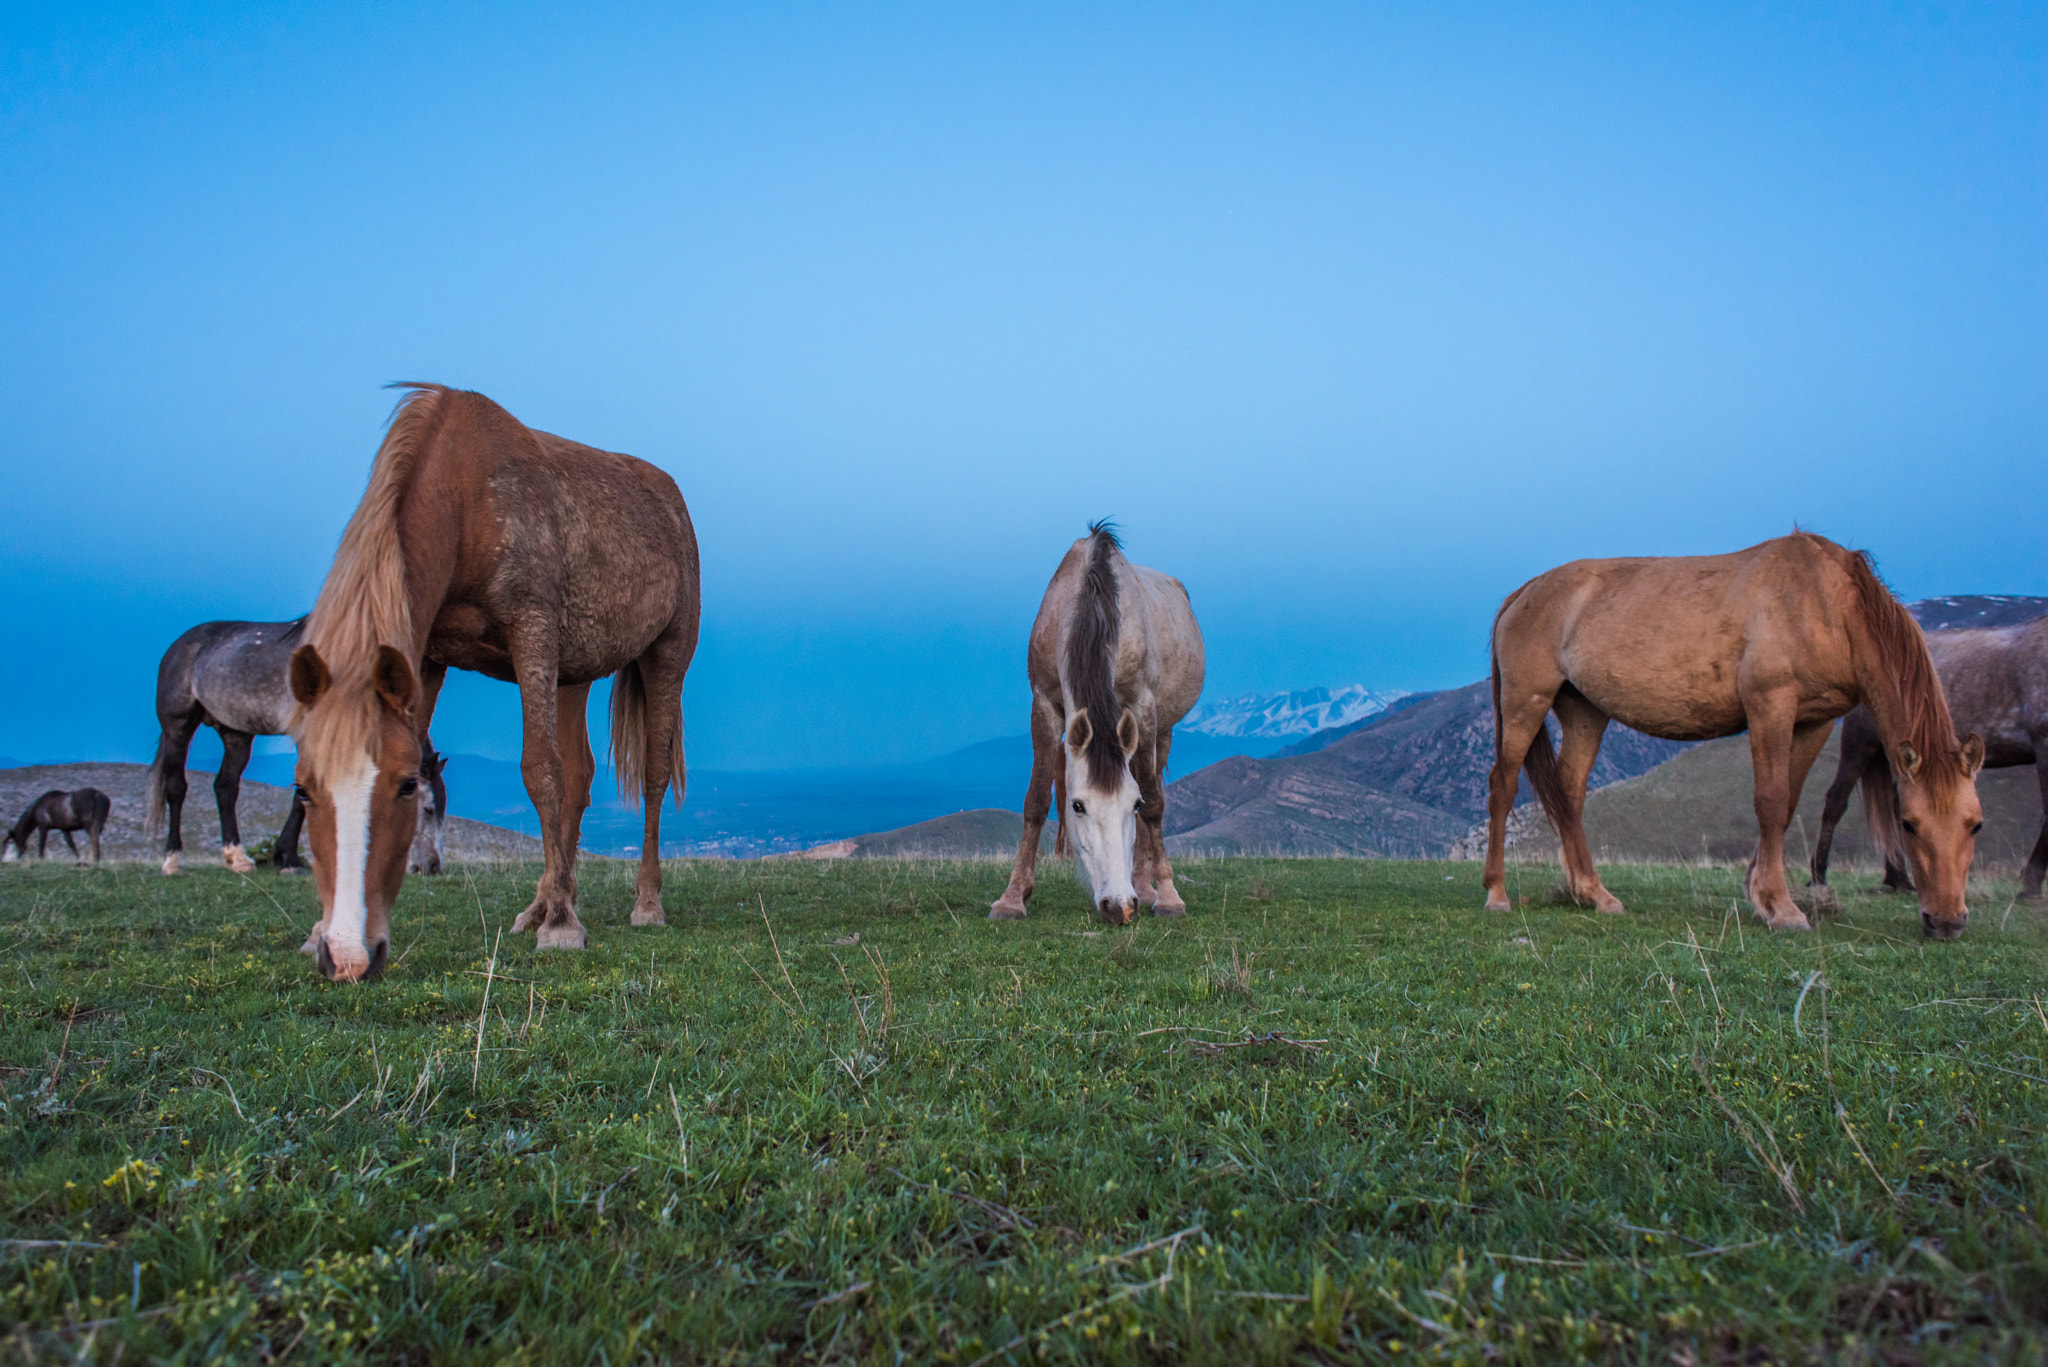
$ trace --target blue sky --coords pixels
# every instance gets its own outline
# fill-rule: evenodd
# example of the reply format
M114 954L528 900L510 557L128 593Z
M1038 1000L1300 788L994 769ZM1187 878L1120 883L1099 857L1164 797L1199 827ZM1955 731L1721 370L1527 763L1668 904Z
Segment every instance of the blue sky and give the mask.
M1727 550L1802 525L1871 549L1901 593L2048 592L2048 546L2035 517L2048 409L2048 22L2040 8L1851 5L331 6L12 6L0 13L0 403L8 453L0 538L14 652L0 680L0 756L147 758L155 659L192 622L303 612L361 487L397 379L434 379L486 391L530 424L656 461L690 500L704 550L705 635L686 695L692 764L728 768L911 759L1024 728L1023 637L1052 565L1089 518L1117 515L1133 555L1185 579L1209 639L1211 695L1354 681L1417 690L1479 678L1491 607L1528 575L1575 556ZM518 737L509 685L454 683L436 730L444 749L514 756Z

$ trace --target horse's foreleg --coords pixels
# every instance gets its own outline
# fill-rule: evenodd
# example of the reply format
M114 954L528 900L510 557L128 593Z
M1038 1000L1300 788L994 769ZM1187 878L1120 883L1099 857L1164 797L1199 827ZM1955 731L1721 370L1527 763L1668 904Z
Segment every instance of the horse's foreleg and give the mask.
M1840 820L1845 813L1854 790L1861 780L1864 763L1860 757L1851 758L1850 737L1845 733L1842 743L1842 752L1836 775L1826 794L1818 833L1810 865L1810 886L1826 887L1833 838Z
M574 850L564 842L574 838L564 830L563 811L565 785L557 734L558 663L551 649L544 655L523 647L525 642L514 636L514 671L520 687L523 728L521 769L525 785L542 827L545 867L532 904L513 921L512 932L535 931L539 948L582 948L586 938L575 908ZM546 635L553 627L543 623L536 635Z
M1503 690L1505 716L1498 723L1496 758L1489 775L1488 802L1488 848L1483 877L1487 911L1507 911L1510 906L1506 888L1505 865L1506 825L1517 795L1523 761L1538 731L1543 727L1551 705L1550 696L1524 696L1515 701Z
M1607 914L1622 914L1626 908L1601 884L1583 824L1586 791L1609 718L1574 688L1561 689L1553 705L1563 734L1557 762L1558 779L1565 798L1563 810L1555 814L1568 886L1574 899Z
M1804 780L1830 733L1831 721L1795 726L1797 698L1787 692L1746 701L1755 778L1754 807L1759 829L1759 841L1748 871L1745 888L1756 914L1774 929L1811 929L1810 922L1791 897L1784 866L1784 838Z
M166 852L161 871L168 876L182 872L182 808L188 789L185 767L190 742L200 724L199 713L195 712L163 720L154 782L158 786L151 805L160 797L166 817Z
M74 862L78 861L78 851L71 828L63 828L61 831Z
M1023 919L1027 914L1026 904L1035 889L1035 867L1043 826L1049 810L1060 746L1059 723L1044 700L1034 700L1031 728L1033 747L1033 769L1023 808L1023 828L1013 869L1003 895L991 906L990 919Z
M1180 916L1186 914L1186 905L1173 883L1172 867L1164 844L1163 821L1166 803L1163 790L1165 769L1171 737L1161 738L1152 752L1152 761L1143 765L1137 774L1141 795L1138 813L1142 862L1137 866L1139 898L1152 901L1154 916ZM1143 756L1147 749L1141 745L1139 755ZM1148 880L1151 886L1148 898L1146 887Z
M223 744L223 758L213 786L221 824L223 862L233 871L243 875L254 872L256 866L244 852L238 826L237 811L240 780L251 754L253 734L218 727Z
M298 853L307 801L305 791L294 783L293 787L291 805L285 822L274 841L273 865L281 871L303 871L306 866Z

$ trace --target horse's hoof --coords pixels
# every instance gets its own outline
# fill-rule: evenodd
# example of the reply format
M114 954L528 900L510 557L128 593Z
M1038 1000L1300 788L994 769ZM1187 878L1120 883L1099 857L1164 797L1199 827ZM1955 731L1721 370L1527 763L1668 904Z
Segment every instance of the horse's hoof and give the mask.
M256 865L239 845L231 845L223 848L223 859L226 866L235 873L246 875L256 871Z
M1186 916L1187 908L1184 902L1170 904L1164 903L1154 903L1152 914L1156 917L1176 918Z
M665 926L665 911L658 899L650 903L636 903L630 917L631 924L635 926Z
M582 924L572 920L562 924L542 926L537 934L537 949L583 949L586 945L586 936Z
M998 901L992 905L989 918L993 920L1024 920L1028 914L1027 909L1020 903L1009 903Z
M1489 891L1484 908L1489 912L1505 912L1511 909L1509 901L1505 893L1500 891Z
M1795 909L1789 913L1782 913L1764 917L1767 927L1775 931L1812 931L1812 926L1807 917Z
M282 876L302 876L308 873L308 868L302 864L282 866L277 872Z
M182 860L180 855L176 853L170 853L164 860L161 867L162 873L167 876L174 876L182 873Z
M1618 916L1626 914L1626 908L1621 901L1610 894L1595 899L1595 910L1601 914Z

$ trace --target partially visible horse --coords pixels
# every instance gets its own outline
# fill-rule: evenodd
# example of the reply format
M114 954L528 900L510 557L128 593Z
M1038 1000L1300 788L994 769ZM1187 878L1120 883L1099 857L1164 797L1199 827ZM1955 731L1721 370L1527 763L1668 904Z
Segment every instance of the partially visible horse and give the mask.
M1054 794L1067 809L1060 814L1061 844L1069 829L1099 916L1111 924L1128 923L1140 902L1150 902L1156 916L1184 915L1185 903L1175 888L1163 836L1164 786L1174 726L1198 700L1205 675L1205 646L1183 584L1166 574L1128 562L1112 526L1099 522L1068 550L1046 591L1029 637L1027 671L1033 694L1031 726L1034 759L1018 853L1005 892L992 906L991 919L1022 919L1035 887L1035 866L1043 825Z
M1927 632L1926 644L1957 726L1984 736L1984 768L2036 766L2045 818L2022 874L2022 896L2039 897L2048 867L2048 616L2014 626ZM1825 887L1833 836L1857 783L1862 782L1866 819L1872 841L1884 862L1884 886L1889 890L1911 890L1890 762L1869 709L1858 706L1843 718L1837 772L1826 798L1811 865L1812 884Z
M302 643L306 618L285 622L218 621L200 624L181 635L164 654L159 667L156 701L161 736L149 778L148 828L166 827L165 875L182 872L182 810L188 789L185 765L190 742L201 725L211 725L220 735L224 754L213 785L221 825L223 861L237 873L253 872L256 866L244 850L237 816L240 782L257 735L286 735L296 705L287 679L290 656ZM304 793L295 789L292 809L275 843L272 863L281 870L304 871L298 848L304 813ZM428 872L439 872L440 815L446 812L444 794L432 821L423 827L427 847L415 851L414 864Z
M1509 594L1494 622L1492 656L1496 756L1489 783L1489 844L1484 876L1488 910L1508 909L1503 837L1525 757L1531 783L1559 835L1570 893L1604 913L1624 910L1595 871L1582 820L1587 779L1610 717L1655 737L1700 740L1749 731L1760 839L1747 871L1746 893L1754 909L1772 928L1811 928L1791 897L1783 865L1783 837L1807 773L1839 717L1860 703L1869 710L1898 780L1897 804L1906 852L1918 878L1922 927L1935 939L1959 936L1967 919L1966 882L1982 815L1974 783L1986 746L1976 733L1959 742L1920 628L1876 576L1867 557L1805 532L1722 556L1580 560L1549 571ZM1555 710L1563 733L1561 753L1553 751L1545 719Z
M46 857L47 837L51 829L62 833L74 859L79 857L72 833L81 830L88 832L92 863L101 861L101 834L112 809L109 797L98 789L86 787L68 792L52 789L34 801L0 843L0 859L9 862L27 855L29 835L34 834L38 840L38 858Z
M596 766L585 727L588 687L612 673L611 747L622 790L645 801L645 829L632 924L662 924L659 806L672 780L680 802L685 777L680 700L700 618L698 547L688 512L673 478L645 462L529 429L480 393L413 384L396 411L289 668L300 784L309 796L307 826L323 915L306 945L330 980L373 978L387 960L390 919L418 822L425 737L447 668L467 669L519 684L524 724L522 771L542 824L546 866L532 903L512 924L515 932L533 929L542 948L580 948L585 942L574 872L580 825Z

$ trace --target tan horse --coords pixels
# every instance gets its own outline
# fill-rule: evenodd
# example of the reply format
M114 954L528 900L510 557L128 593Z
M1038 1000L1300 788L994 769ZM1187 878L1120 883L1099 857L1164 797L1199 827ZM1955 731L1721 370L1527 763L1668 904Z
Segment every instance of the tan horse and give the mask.
M1055 789L1063 805L1060 836L1071 828L1080 866L1102 919L1116 925L1130 922L1140 901L1152 903L1155 915L1176 916L1187 910L1173 883L1162 831L1165 802L1163 782L1171 747L1171 728L1191 709L1202 691L1205 649L1185 588L1177 579L1127 561L1112 527L1098 522L1065 555L1043 598L1029 638L1027 670L1033 693L1031 727L1034 761L1018 855L1005 892L992 906L991 919L1022 919L1035 886L1035 865L1044 821Z
M542 825L546 866L533 901L511 928L536 931L540 948L581 948L586 936L577 914L574 862L595 766L585 720L589 685L613 673L612 747L622 791L645 802L645 829L632 924L662 924L658 808L672 780L680 803L685 779L679 696L700 628L699 561L694 529L674 480L651 464L533 431L483 395L418 384L398 408L290 667L299 782L309 796L307 828L324 916L306 945L331 980L374 977L386 961L389 912L402 882L418 810L422 745L447 668L467 669L519 684L524 724L522 771Z
M1811 928L1790 895L1783 864L1783 836L1809 770L1839 717L1860 703L1869 709L1897 777L1897 808L1918 887L1923 926L1936 939L1959 935L1966 919L1965 886L1982 814L1973 780L1985 756L1980 736L1956 739L1946 702L1917 625L1877 578L1867 558L1810 533L1797 533L1723 556L1592 560L1569 563L1531 580L1505 600L1492 630L1496 755L1489 786L1489 845L1484 877L1488 910L1507 910L1503 836L1525 755L1531 782L1558 833L1572 896L1610 914L1624 909L1597 877L1582 821L1586 782L1610 717L1653 736L1690 741L1749 731L1760 839L1745 882L1756 914L1775 928ZM1553 710L1561 723L1562 751L1554 754L1544 723Z

